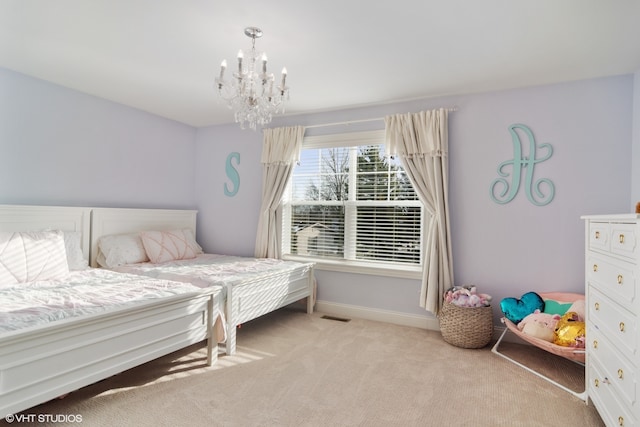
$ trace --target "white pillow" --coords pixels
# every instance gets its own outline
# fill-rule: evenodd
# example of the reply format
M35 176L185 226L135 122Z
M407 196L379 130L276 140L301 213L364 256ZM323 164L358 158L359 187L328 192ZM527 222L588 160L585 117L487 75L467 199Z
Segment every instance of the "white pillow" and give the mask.
M102 236L98 242L99 253L97 259L100 266L107 268L111 268L122 265L139 263L149 261L140 237L136 232L129 234L117 234Z
M52 280L64 278L69 272L63 235L62 231L43 231L39 232L0 232L0 284L12 284L36 281Z
M68 265L70 271L77 270L83 270L88 268L88 262L85 258L81 246L81 240L82 234L76 231L70 232L65 230L64 235L64 239L66 254Z
M181 229L183 230L161 231L144 231L140 233L140 236L149 259L154 263L160 263L173 260L188 259L194 258L199 254L203 253L202 249L195 240L193 233L190 229Z

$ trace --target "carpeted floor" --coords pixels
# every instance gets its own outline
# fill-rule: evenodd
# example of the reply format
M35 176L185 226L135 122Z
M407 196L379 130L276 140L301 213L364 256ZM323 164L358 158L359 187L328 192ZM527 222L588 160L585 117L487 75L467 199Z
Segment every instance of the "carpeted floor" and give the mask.
M48 414L49 424L22 422L18 425L149 426L437 426L581 426L604 426L594 407L492 353L489 346L479 350L462 349L444 343L439 332L357 319L345 322L322 318L322 313L307 314L296 310L284 309L245 324L238 332L238 353L233 356L221 356L213 367L205 367L206 352L203 345L196 345L156 360L75 392L62 399L52 401L23 412L35 419ZM584 368L529 346L504 342L502 349L526 364L537 367L571 389L584 391Z

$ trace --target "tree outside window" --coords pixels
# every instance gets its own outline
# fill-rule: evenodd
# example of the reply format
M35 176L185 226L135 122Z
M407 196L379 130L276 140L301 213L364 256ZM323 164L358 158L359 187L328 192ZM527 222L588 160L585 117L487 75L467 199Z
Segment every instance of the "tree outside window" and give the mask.
M407 176L398 161L385 156L383 144L361 145L303 149L300 165L294 169L288 200L284 207L285 211L283 229L288 238L284 240L284 253L322 259L345 260L378 263L420 264L422 206Z

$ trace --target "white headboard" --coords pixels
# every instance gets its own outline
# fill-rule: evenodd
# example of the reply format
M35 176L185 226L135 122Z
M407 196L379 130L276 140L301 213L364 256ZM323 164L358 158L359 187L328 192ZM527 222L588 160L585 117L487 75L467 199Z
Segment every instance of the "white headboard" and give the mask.
M89 260L90 252L90 216L91 208L81 207L43 206L27 205L0 205L0 231L16 232L25 231L59 230L66 231L76 231L81 232L82 238L81 243L83 252L85 259Z
M93 208L91 212L91 256L90 263L91 267L97 267L96 259L98 252L98 240L104 235L133 233L141 231L163 231L179 229L191 229L195 237L197 210L140 209L122 208Z

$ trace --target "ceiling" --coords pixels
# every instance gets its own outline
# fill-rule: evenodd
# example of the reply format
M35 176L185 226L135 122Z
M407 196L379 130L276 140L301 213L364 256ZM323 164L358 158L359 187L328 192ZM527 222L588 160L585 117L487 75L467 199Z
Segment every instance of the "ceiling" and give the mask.
M269 69L278 76L284 65L288 71L287 83L291 90L286 114L299 114L423 98L497 90L631 73L640 70L640 1L632 0L412 0L379 1L363 0L269 0L219 1L213 0L4 0L0 1L0 66L5 68L198 127L233 122L233 115L219 99L213 83L225 58L233 68L238 50L251 48L251 39L244 35L244 27L258 26L265 35L256 41L256 49L268 53Z

